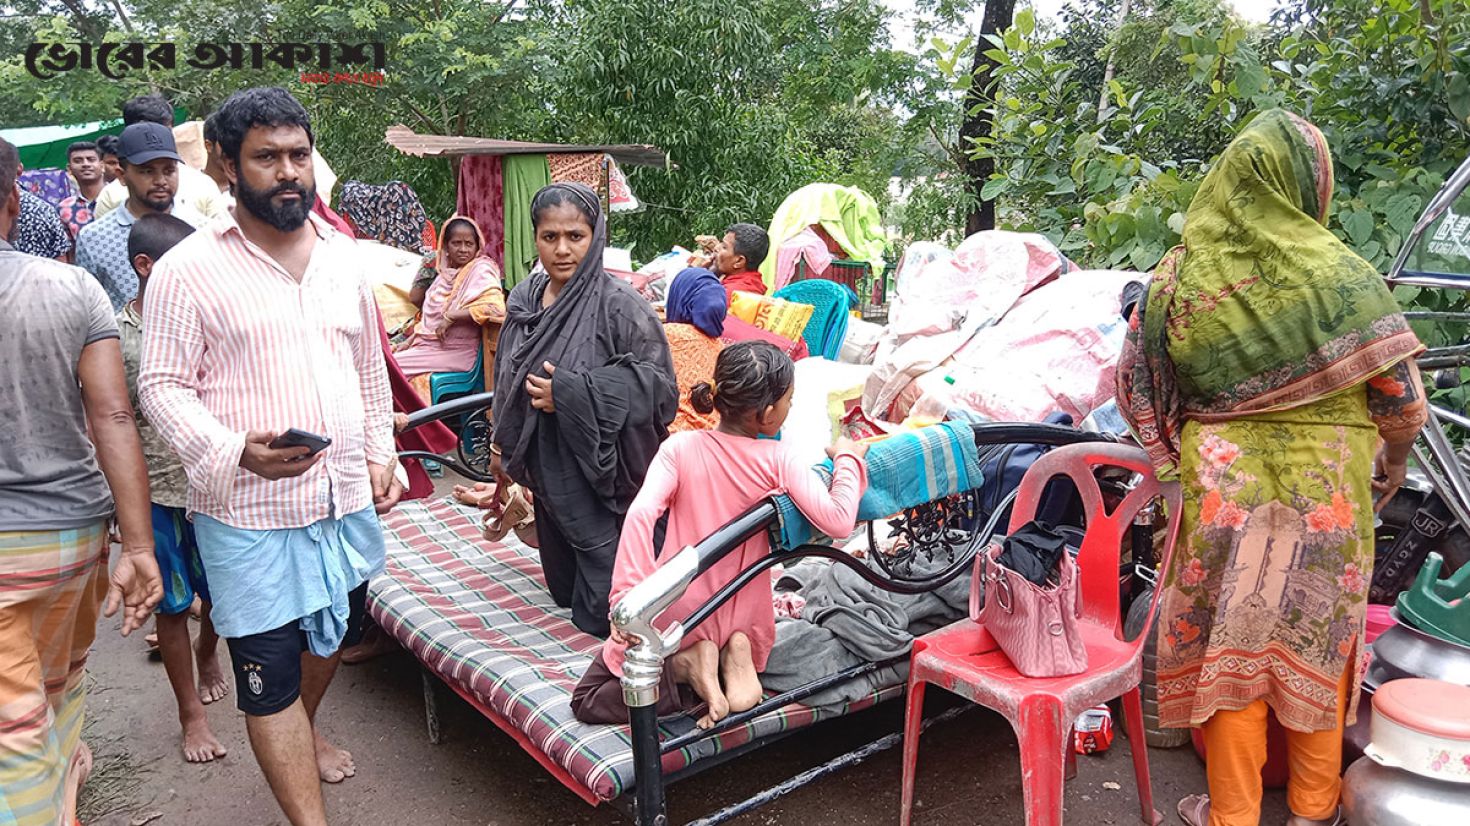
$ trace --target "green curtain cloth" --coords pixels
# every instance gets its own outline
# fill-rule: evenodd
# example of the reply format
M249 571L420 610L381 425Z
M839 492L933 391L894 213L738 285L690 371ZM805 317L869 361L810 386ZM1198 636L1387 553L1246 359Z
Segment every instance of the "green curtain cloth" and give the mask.
M807 185L789 195L773 216L769 231L771 250L760 269L768 291L773 290L777 263L777 250L783 243L812 225L821 225L852 259L869 263L875 276L881 275L884 267L883 257L887 239L880 212L874 199L858 188L821 183Z
M536 193L551 182L547 159L544 155L508 155L503 158L504 245L503 284L507 292L528 275L536 255L534 230L532 225L531 202Z

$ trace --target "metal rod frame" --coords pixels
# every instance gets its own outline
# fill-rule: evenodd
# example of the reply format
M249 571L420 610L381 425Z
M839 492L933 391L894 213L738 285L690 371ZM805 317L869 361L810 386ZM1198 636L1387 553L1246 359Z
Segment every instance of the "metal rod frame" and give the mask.
M634 816L638 826L664 826L667 822L656 713L658 689L665 658L677 652L685 631L702 621L758 572L744 571L684 622L677 622L660 632L652 622L684 593L690 583L750 538L775 522L776 506L766 499L697 544L681 549L623 597L611 612L612 625L638 642L627 649L622 682L625 703L629 706L635 775ZM1085 432L1057 425L990 423L974 425L976 444L1034 444L1057 446L1081 442L1116 441L1111 435ZM967 567L967 560L958 561L926 584L888 580L836 550L808 544L788 553L774 554L751 565L751 569L792 558L796 554L825 557L851 566L869 582L899 593L921 593L947 583ZM836 766L814 774L807 772L782 785L780 795L833 771ZM985 532L988 537L1002 508L998 508ZM901 741L901 735L892 735L886 748ZM740 811L758 806L765 798ZM978 550L972 540L971 553Z
M703 818L691 822L686 826L717 826L775 800L837 771L863 762L875 755L902 743L902 732L895 732L881 737L818 766L800 773L745 800L719 810ZM936 724L949 721L976 706L968 704L949 709L931 718L924 720L921 726L921 732Z

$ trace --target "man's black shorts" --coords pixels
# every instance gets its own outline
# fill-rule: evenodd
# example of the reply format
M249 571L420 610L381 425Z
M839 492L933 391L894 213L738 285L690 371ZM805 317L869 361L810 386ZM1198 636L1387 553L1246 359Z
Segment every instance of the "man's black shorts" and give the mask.
M307 649L306 634L300 629L298 619L278 628L243 637L226 640L236 679L237 708L250 716L269 716L288 708L300 696L301 680L301 656ZM363 583L349 594L349 615L342 647L350 647L360 642L362 636L367 585Z

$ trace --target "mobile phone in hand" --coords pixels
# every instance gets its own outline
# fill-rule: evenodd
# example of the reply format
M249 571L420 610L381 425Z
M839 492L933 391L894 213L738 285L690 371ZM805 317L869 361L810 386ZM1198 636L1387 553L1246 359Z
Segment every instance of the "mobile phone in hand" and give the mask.
M280 449L290 447L307 447L309 451L305 458L319 453L331 444L332 439L292 427L277 437L268 444L271 449Z

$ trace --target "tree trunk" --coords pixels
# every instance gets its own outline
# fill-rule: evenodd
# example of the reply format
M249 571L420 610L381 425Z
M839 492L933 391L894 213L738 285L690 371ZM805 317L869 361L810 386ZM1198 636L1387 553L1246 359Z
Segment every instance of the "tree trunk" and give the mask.
M1098 108L1098 122L1102 122L1109 108L1109 86L1114 77L1116 52L1116 38L1126 22L1130 12L1131 0L1122 0L1119 11L1114 31L1110 37L1114 39L1109 45L1107 61L1101 87Z
M996 219L995 202L981 199L981 191L995 170L994 159L970 157L974 138L990 137L994 127L994 116L989 110L994 104L991 86L994 62L983 53L993 47L984 35L1001 33L1012 25L1016 0L986 0L972 66L973 83L966 95L960 133L959 149L967 156L963 169L978 205L966 218L966 236L995 227Z

